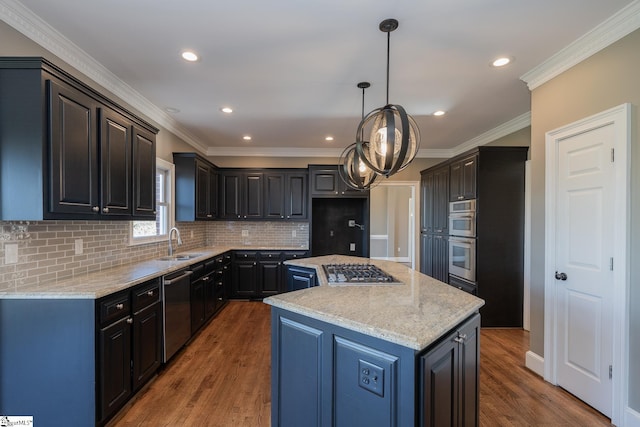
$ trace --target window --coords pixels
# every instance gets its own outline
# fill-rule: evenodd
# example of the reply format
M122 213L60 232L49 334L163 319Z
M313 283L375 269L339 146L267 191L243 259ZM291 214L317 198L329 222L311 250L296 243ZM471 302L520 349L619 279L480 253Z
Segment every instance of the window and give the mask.
M156 221L131 221L130 232L130 244L133 245L149 243L166 240L168 232L173 225L173 198L174 176L174 165L161 159L156 159Z

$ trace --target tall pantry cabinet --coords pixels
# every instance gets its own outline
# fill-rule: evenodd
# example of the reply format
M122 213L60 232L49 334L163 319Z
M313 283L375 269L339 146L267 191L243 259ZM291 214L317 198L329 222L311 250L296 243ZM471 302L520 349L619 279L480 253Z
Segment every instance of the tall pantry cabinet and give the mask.
M485 300L485 305L481 310L482 326L505 327L522 327L522 317L524 268L525 164L529 147L490 147L476 148L421 172L421 272L476 295ZM451 274L449 264L451 242L445 242L455 233L447 227L450 203L462 200L475 200L475 259L475 281L468 281Z

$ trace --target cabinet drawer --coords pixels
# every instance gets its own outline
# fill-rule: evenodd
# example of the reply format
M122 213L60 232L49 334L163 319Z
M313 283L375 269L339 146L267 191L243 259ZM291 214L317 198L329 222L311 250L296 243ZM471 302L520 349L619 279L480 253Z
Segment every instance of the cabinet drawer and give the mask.
M452 286L464 291L473 295L477 295L477 284L473 282L466 281L456 276L449 275L449 284Z
M279 260L281 255L281 252L269 251L265 251L267 252L261 252L260 255L260 259L263 260Z
M137 312L159 301L160 301L160 283L158 278L152 281L138 287L134 289L133 296L133 311Z
M287 251L283 253L283 259L285 260L298 259L307 257L307 251Z
M255 251L236 251L235 254L235 259L238 260L257 260L259 254Z
M131 301L128 290L102 299L99 303L99 321L102 326L125 317L129 315L131 311Z

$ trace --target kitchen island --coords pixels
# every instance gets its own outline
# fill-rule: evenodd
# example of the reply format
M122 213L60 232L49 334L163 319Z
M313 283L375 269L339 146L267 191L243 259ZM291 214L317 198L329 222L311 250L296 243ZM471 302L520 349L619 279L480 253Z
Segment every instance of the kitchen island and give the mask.
M319 286L269 297L263 301L272 306L272 424L284 427L301 425L344 426L478 425L479 308L484 304L482 300L397 263L344 256L324 256L288 261L289 265L315 272ZM394 277L399 284L330 284L321 266L342 263L371 263Z

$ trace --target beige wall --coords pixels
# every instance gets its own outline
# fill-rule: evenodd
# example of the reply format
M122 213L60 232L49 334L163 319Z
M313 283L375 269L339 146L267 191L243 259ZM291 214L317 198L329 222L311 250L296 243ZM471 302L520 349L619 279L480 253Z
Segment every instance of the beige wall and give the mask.
M532 233L531 282L531 350L539 355L544 355L544 237L545 133L549 131L624 103L640 104L640 29L532 91L531 159L532 163ZM630 381L629 398L631 407L640 411L640 367L636 362L640 357L640 336L636 331L640 330L640 244L638 239L640 231L640 194L638 187L640 180L640 153L637 132L634 131L631 145L631 263L631 283L630 306L631 320L629 341ZM632 115L632 123L638 123L639 110L635 106Z

